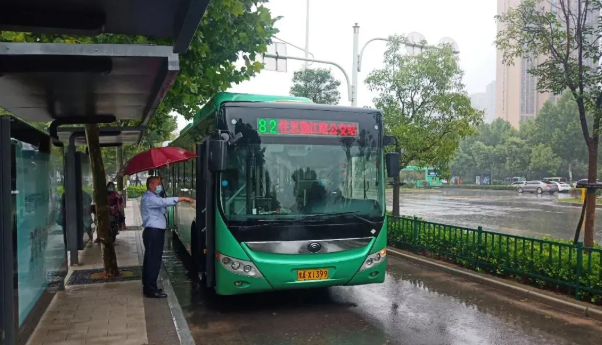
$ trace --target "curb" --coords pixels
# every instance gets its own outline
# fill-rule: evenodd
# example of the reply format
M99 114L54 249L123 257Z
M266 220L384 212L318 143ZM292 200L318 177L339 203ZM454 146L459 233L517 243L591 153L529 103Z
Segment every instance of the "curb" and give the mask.
M180 345L196 345L191 333L191 331L185 317L170 280L167 272L165 268L163 260L162 259L159 278L161 286L167 295L167 302L172 316L172 320L180 343ZM136 245L138 246L138 256L141 268L142 267L143 257L142 245L140 236L138 236Z
M165 270L163 262L161 264L160 275L161 283L165 293L168 295L167 300L170 311L172 315L172 319L181 345L195 345L195 342L192 336L191 331L187 322L169 278L167 271Z
M555 203L558 205L562 206L575 207L581 207L584 205L580 203L574 203L562 202L556 201ZM595 208L598 209L602 209L602 205L597 204Z
M434 262L425 258L418 257L412 254L405 253L396 248L387 247L387 253L398 258L421 265L436 269L461 278L482 284L491 288L505 292L522 299L527 299L544 304L562 311L580 315L593 319L597 321L602 321L602 309L596 307L568 301L563 299L554 297L540 292L527 286L523 287L511 284L460 268L452 267Z

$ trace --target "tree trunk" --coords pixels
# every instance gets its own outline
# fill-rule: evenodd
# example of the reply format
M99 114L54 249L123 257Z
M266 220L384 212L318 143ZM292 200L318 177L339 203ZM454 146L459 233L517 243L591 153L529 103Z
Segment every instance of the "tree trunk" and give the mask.
M117 147L116 150L116 159L117 175L119 176L117 179L117 190L121 193L123 192L124 184L124 177L119 175L123 167L123 147Z
M121 147L117 147L116 157L117 177L117 189L124 199L123 200L123 205L125 208L127 200L126 194L124 192L124 191L125 184L125 176L121 175L120 174L123 168L123 153L124 151L122 145Z
M572 170L572 162L569 162L568 166L569 182L573 181Z
M114 244L114 236L111 235L111 228L109 215L108 194L106 186L106 178L99 140L99 128L98 124L86 124L86 135L90 158L90 165L93 178L94 196L96 208L96 213L98 226L97 233L102 248L104 268L107 277L115 277L119 275Z
M594 229L595 219L596 197L596 190L592 189L587 191L588 195L587 197L588 201L586 207L586 216L584 234L584 245L588 247L594 247ZM589 149L588 174L588 183L597 183L597 165L598 149L598 145L594 145L594 147Z

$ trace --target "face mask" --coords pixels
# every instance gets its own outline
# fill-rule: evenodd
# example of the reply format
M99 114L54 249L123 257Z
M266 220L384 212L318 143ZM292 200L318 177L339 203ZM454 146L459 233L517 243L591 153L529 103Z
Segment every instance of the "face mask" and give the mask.
M156 187L155 194L158 195L162 193L163 189L161 185L160 185Z
M328 179L322 179L321 178L320 183L322 186L326 186L328 183Z
M108 188L108 192L110 193L114 191L114 188Z

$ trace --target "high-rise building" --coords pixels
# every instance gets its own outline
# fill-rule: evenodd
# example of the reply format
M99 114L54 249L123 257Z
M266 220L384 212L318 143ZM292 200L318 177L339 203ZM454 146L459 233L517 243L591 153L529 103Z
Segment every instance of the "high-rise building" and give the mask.
M485 122L489 123L493 122L496 118L496 81L494 80L486 86L487 104L487 108L485 116Z
M494 121L496 117L495 116L495 99L496 95L495 90L496 84L494 80L486 86L486 92L475 93L470 95L471 105L475 108L484 111L484 120L486 123L490 123Z
M513 65L509 66L502 63L503 57L503 52L498 50L496 65L496 86L495 117L504 119L512 124L515 128L519 127L521 122L527 119L535 117L546 101L551 100L555 100L555 96L547 92L539 92L537 89L537 78L528 73L529 69L545 61L546 56L533 56L515 59ZM497 13L501 15L510 9L519 5L524 0L498 0L498 6ZM557 0L550 0L546 2L540 4L546 6L553 13L558 10ZM597 22L600 14L588 16L588 25L592 25ZM498 22L498 32L504 29L504 25ZM587 61L586 65L594 66L593 61ZM579 3L575 0L574 5Z
M541 93L537 91L536 86L537 82L536 78L528 73L527 70L537 63L541 63L542 57L519 58L515 59L514 64L509 66L502 63L503 57L503 52L498 50L497 54L496 69L496 117L501 118L509 122L517 129L521 122L527 119L535 117L543 105L551 96L546 93ZM511 8L518 6L523 0L498 0L498 9L497 13L500 15L506 12ZM504 25L498 22L498 32L504 29Z

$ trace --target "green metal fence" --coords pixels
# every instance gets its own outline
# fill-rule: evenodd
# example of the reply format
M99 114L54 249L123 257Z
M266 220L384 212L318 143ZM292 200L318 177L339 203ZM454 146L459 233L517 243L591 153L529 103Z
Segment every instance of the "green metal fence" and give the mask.
M486 231L481 228L473 229L423 221L417 218L389 216L389 241L392 245L409 250L433 253L447 260L471 268L505 276L512 275L527 283L533 284L543 288L550 288L573 294L578 299L586 299L599 304L602 300L602 248L586 248L580 243L575 245L566 241L530 238Z

